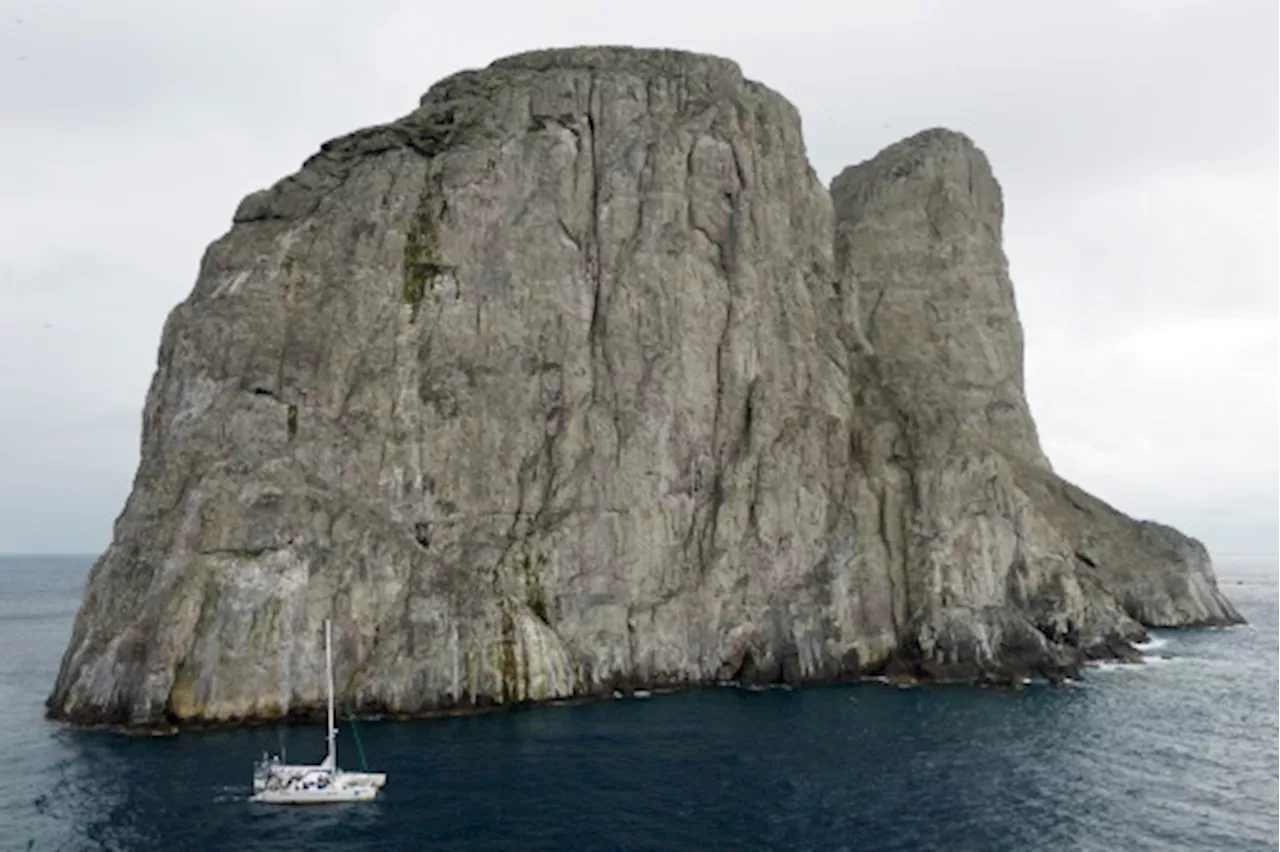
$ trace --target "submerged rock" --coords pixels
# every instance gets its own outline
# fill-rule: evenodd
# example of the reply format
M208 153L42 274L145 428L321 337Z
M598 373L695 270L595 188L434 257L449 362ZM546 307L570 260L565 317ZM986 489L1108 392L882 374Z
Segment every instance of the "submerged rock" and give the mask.
M347 709L406 714L699 683L806 683L876 675L1003 682L1027 674L1061 677L1088 657L1120 655L1145 628L1240 621L1218 591L1204 547L1166 527L1134 521L1055 476L1041 449L1022 388L1022 336L1001 243L1001 192L983 155L961 134L928 130L841 174L827 193L808 163L795 107L723 59L670 51L588 47L521 54L440 81L405 118L328 142L295 174L241 202L231 231L208 248L193 293L169 315L145 409L141 465L110 546L93 568L48 712L80 723L187 724L302 715L323 701L322 620L334 618L336 683Z

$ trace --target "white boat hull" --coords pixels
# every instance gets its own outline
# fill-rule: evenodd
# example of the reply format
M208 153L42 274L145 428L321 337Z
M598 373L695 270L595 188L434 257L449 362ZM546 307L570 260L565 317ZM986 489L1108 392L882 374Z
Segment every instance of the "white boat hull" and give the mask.
M269 804L316 804L367 801L376 798L378 792L386 783L385 773L354 772L339 770L331 770L325 767L276 764L265 767L255 774L254 793L249 799L254 802Z
M352 783L362 785L371 786L378 790L386 784L386 777L385 773L376 773L358 772L343 770L342 772L343 776L349 778Z
M378 791L376 787L364 786L347 788L332 788L321 790L264 790L251 796L251 801L266 804L293 805L323 804L368 801L375 799Z

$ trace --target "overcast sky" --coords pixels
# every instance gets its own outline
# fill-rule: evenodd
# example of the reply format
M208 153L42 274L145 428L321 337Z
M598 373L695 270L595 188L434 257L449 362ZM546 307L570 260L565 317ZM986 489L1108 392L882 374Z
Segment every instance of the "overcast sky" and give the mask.
M823 180L903 136L937 124L967 132L989 154L1006 195L1006 244L1027 340L1027 389L1045 449L1059 472L1131 514L1169 522L1204 540L1221 563L1231 553L1277 551L1278 337L1277 10L1276 0L1131 0L1127 2L741 2L365 2L0 0L0 552L97 552L105 547L136 470L142 408L166 312L190 292L204 246L226 231L239 198L295 170L326 139L407 113L430 84L451 72L536 47L605 43L684 48L726 55L799 106L812 163Z

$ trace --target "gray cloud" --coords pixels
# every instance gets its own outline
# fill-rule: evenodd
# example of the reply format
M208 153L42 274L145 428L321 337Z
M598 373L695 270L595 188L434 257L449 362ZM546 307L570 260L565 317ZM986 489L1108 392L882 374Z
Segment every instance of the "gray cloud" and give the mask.
M1027 336L1028 391L1047 451L1060 471L1132 514L1166 520L1202 537L1216 553L1277 550L1277 526L1277 230L1277 6L1269 2L915 2L856 7L832 3L649 2L632 14L595 2L431 4L305 2L177 4L12 0L0 7L0 110L6 118L0 150L0 550L95 551L104 547L136 467L140 416L164 317L190 291L203 247L226 230L238 199L292 171L327 138L403 115L435 79L531 47L607 42L678 47L727 55L800 107L812 160L823 179L917 129L941 124L965 131L988 153L1006 192L1006 243Z

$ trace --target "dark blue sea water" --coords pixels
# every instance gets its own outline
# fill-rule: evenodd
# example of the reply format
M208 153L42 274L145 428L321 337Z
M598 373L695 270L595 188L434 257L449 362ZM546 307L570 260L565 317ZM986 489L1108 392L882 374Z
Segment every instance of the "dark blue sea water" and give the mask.
M291 809L248 804L251 761L264 749L276 750L282 730L275 727L152 738L69 730L42 719L42 702L53 682L89 564L89 558L0 558L0 850L639 849L1239 850L1277 848L1277 566L1274 559L1220 565L1222 585L1252 624L1239 629L1160 632L1145 665L1096 668L1068 688L1033 687L1011 694L959 687L900 689L882 685L758 693L726 689L413 723L361 723L359 732L371 766L391 774L382 799L374 803ZM318 760L323 753L322 728L299 726L283 732L291 759ZM357 766L360 758L345 727L340 746L343 765Z

